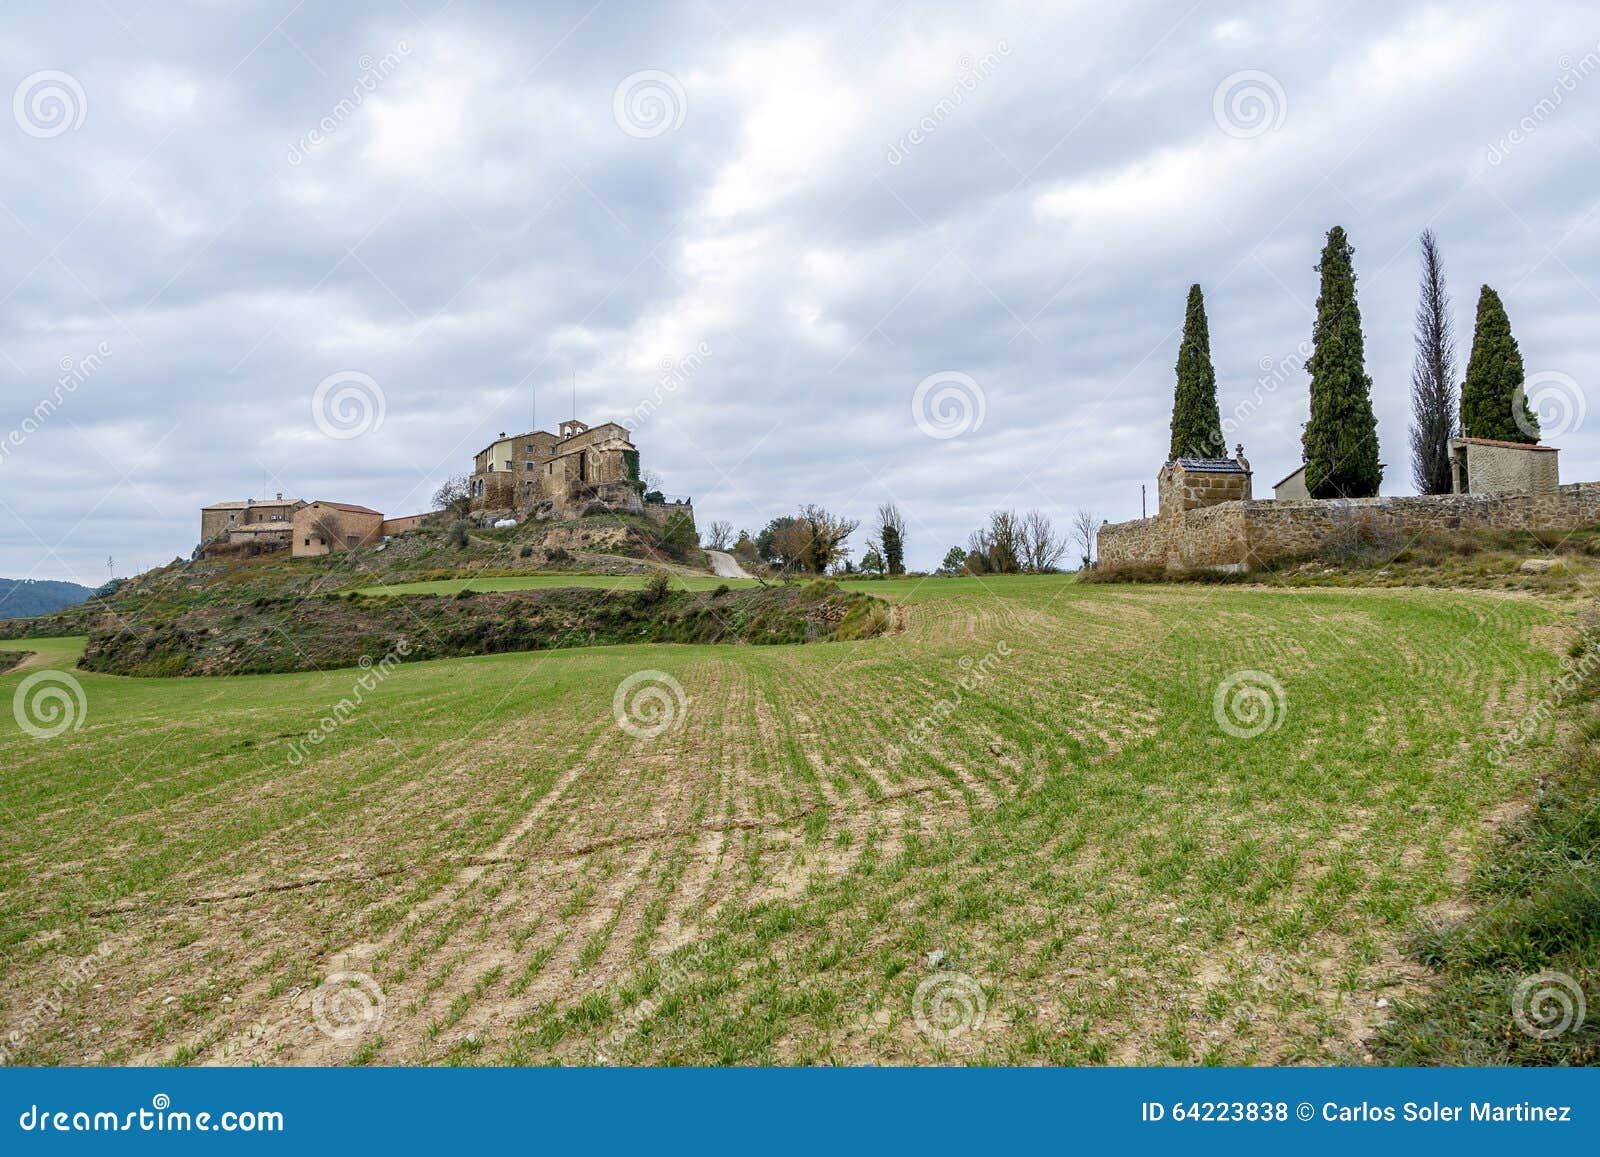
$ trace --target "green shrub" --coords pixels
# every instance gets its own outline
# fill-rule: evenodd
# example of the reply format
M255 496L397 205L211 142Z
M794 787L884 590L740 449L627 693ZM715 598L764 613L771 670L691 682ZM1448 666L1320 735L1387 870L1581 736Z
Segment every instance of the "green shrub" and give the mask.
M692 518L684 512L674 512L666 520L662 527L659 540L661 549L671 557L681 561L699 547L699 539Z
M656 571L650 576L641 592L641 601L646 604L657 604L663 602L670 593L670 577L665 571Z

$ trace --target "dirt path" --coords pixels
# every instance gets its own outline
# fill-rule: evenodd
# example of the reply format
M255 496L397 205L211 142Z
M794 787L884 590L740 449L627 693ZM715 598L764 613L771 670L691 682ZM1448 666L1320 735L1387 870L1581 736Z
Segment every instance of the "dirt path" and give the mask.
M728 578L741 578L748 579L754 577L746 572L733 556L725 552L706 549L705 553L709 560L713 573L719 577Z

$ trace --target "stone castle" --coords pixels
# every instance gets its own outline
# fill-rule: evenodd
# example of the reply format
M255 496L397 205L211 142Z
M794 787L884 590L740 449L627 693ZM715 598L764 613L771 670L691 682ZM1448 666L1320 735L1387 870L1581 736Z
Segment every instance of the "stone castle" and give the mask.
M643 506L638 452L623 426L608 422L592 428L576 419L560 423L557 435L541 430L509 436L504 433L476 454L469 484L473 510L517 517L578 517L595 504L638 513Z
M639 454L624 426L609 421L593 427L575 419L561 422L555 435L541 429L511 436L503 433L475 455L467 484L473 518L482 523L530 519L570 519L601 512L643 513L661 523L676 514L694 520L689 499L671 499L647 490L641 476ZM326 500L308 501L279 494L275 498L218 502L202 508L200 551L222 544L261 552L289 548L296 558L373 545L392 535L416 528L441 511L392 518L363 505Z

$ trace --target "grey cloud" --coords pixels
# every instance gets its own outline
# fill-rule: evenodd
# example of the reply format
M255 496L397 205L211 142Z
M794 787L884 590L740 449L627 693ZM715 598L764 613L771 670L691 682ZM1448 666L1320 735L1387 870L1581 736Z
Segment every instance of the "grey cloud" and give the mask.
M1563 74L1599 50L1600 32L1565 5L1384 4L1089 7L883 3L783 10L751 5L432 4L301 7L179 4L64 16L58 5L9 5L0 44L0 89L46 68L71 73L88 99L83 126L43 140L0 120L0 433L16 427L55 383L59 362L110 345L105 365L0 463L0 574L96 579L108 553L142 568L191 549L201 502L278 489L410 513L496 431L565 416L574 377L582 414L622 419L657 389L662 360L712 352L639 428L645 462L710 518L751 527L808 499L864 514L892 495L912 516L911 562L932 565L995 504L1131 517L1162 456L1184 291L1205 284L1224 413L1249 400L1239 431L1264 487L1296 464L1307 382L1298 368L1260 385L1309 336L1322 231L1338 222L1351 230L1390 492L1405 492L1416 232L1429 223L1439 232L1463 330L1484 280L1504 294L1529 370L1565 371L1594 393L1600 350L1600 205L1592 181L1600 70L1539 112ZM382 428L346 442L319 435L309 404L318 381L340 369L370 373L386 395ZM982 428L946 441L927 438L910 412L917 382L944 369L969 373L985 393ZM612 117L617 82L646 68L670 72L685 93L682 125L650 140L627 135ZM1244 69L1270 73L1285 94L1282 125L1251 140L1228 137L1212 118L1217 84ZM1589 426L1559 439L1567 479L1600 477L1600 456ZM355 103L364 55L379 60L405 42L407 54ZM963 75L1004 43L1008 50L951 103ZM888 152L927 116L934 126L894 164ZM1492 164L1490 151L1528 117L1534 124ZM290 160L326 117L332 128Z

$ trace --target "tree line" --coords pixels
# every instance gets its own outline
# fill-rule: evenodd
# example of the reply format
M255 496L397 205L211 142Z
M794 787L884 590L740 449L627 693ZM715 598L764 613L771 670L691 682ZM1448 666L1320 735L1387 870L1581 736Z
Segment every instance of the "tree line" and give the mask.
M1416 348L1412 378L1412 475L1421 494L1449 493L1452 488L1449 442L1456 435L1529 444L1539 441L1539 423L1526 400L1523 362L1500 296L1487 284L1480 289L1471 351L1463 381L1456 386L1456 348L1451 306L1436 236L1428 229L1421 234L1421 288L1415 323ZM1306 486L1313 498L1375 497L1382 479L1371 379L1365 369L1364 344L1353 259L1355 251L1342 227L1330 228L1316 271L1321 278L1309 359L1310 413L1301 433ZM1226 453L1202 287L1196 283L1189 291L1177 364L1169 455L1170 459L1220 457Z
M908 533L906 518L894 502L881 504L869 524L866 546L858 564L852 557L847 541L861 526L861 521L840 516L816 504L803 505L796 513L773 518L761 531L736 530L723 519L710 523L705 536L705 549L730 552L750 569L761 568L780 574L855 574L897 576L906 574L905 555ZM995 510L981 527L971 533L965 546L951 546L936 573L941 575L1047 573L1060 572L1070 550L1077 549L1079 565L1090 566L1099 519L1093 512L1080 508L1066 532L1058 532L1050 516L1042 511Z

